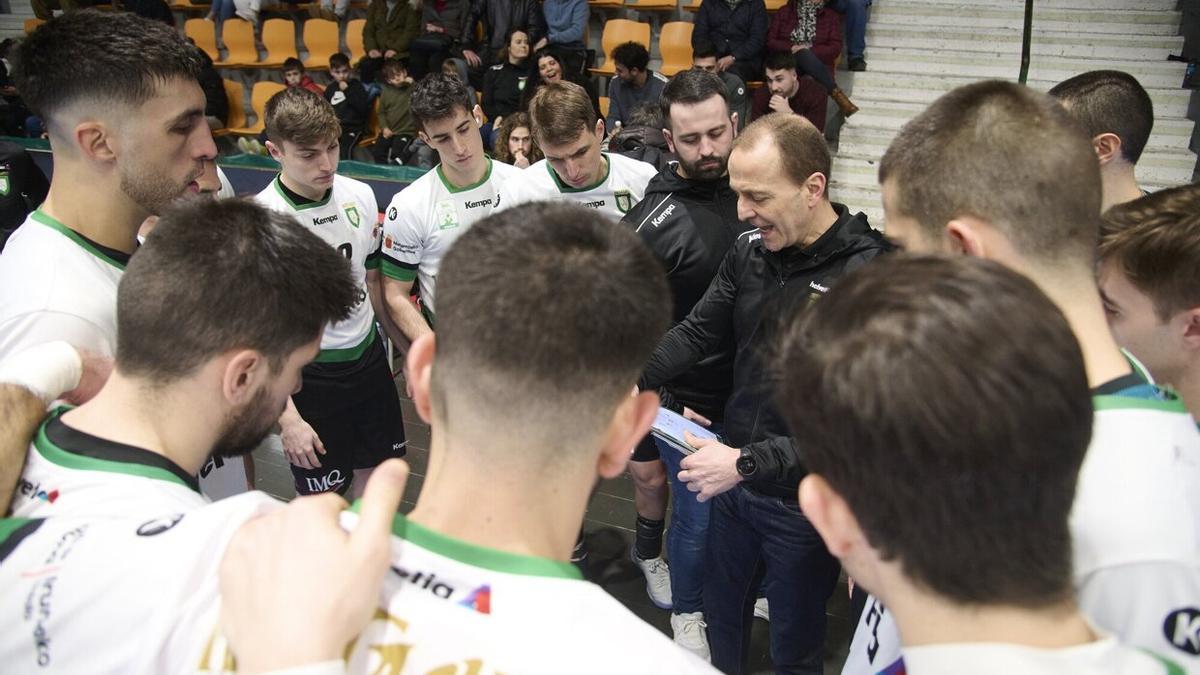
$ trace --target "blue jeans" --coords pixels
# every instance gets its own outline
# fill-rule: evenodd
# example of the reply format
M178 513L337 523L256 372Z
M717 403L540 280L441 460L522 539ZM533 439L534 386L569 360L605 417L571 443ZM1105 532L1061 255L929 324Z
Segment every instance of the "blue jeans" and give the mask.
M835 0L831 8L845 16L845 31L847 46L847 56L851 59L864 57L865 49L865 31L867 20L867 6L871 5L871 0Z
M688 490L686 484L678 480L680 465L684 455L656 437L655 442L666 469L672 497L672 516L666 539L674 613L703 612L703 591L710 506L710 502L697 502L696 494ZM714 425L713 432L720 434L719 425Z
M713 665L725 673L740 674L746 668L755 601L764 580L770 611L770 655L777 673L811 673L819 675L823 672L823 650L826 628L825 606L837 583L839 566L794 499L765 496L739 486L713 499L708 534L708 557L704 590L704 610Z
M233 0L213 0L211 11L215 16L218 24L233 17L236 9Z

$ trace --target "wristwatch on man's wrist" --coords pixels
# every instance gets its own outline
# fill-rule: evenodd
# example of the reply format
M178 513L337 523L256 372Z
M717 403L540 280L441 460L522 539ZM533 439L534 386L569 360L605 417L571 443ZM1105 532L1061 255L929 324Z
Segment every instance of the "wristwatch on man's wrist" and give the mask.
M745 449L741 449L741 454L737 460L735 466L738 473L743 479L753 479L757 471L757 462L754 456Z

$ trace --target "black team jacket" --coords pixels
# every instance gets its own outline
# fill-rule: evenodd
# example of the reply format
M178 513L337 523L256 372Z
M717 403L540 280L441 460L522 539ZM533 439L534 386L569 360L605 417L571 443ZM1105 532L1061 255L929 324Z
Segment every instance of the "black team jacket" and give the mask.
M805 309L836 285L839 278L892 248L882 234L872 229L862 213L851 215L843 204L832 204L838 218L828 231L806 248L792 247L774 253L763 248L757 231L744 232L737 239L707 291L684 320L673 327L660 342L638 384L644 389L659 389L693 368L694 364L730 337L735 349L731 394L725 408L723 437L727 445L749 452L757 462L756 476L741 485L760 493L795 501L798 483L806 472L803 462L803 438L792 438L772 400L778 375L771 358L781 319ZM664 404L680 409L668 391Z

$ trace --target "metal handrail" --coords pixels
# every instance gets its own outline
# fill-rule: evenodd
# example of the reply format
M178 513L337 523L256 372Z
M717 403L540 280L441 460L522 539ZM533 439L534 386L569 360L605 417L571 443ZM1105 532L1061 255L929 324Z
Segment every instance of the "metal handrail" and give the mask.
M1026 84L1029 70L1030 60L1033 14L1033 0L1025 0L1025 8L1023 32L1022 50L1021 63L1018 82L1023 85Z

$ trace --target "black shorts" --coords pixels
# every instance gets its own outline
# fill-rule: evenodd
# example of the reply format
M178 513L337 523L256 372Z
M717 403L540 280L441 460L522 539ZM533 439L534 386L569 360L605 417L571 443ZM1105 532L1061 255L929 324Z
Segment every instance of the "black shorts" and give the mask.
M405 456L406 440L399 398L381 339L377 334L374 341L357 361L334 363L312 363L303 370L303 389L292 397L300 415L312 426L325 447L326 455L317 455L322 467L308 470L291 464L298 494L311 494L332 491L344 494L349 489L355 469L373 468L389 458Z
M638 462L645 462L656 461L660 459L659 451L651 434L648 433L639 443L635 448L629 461Z

